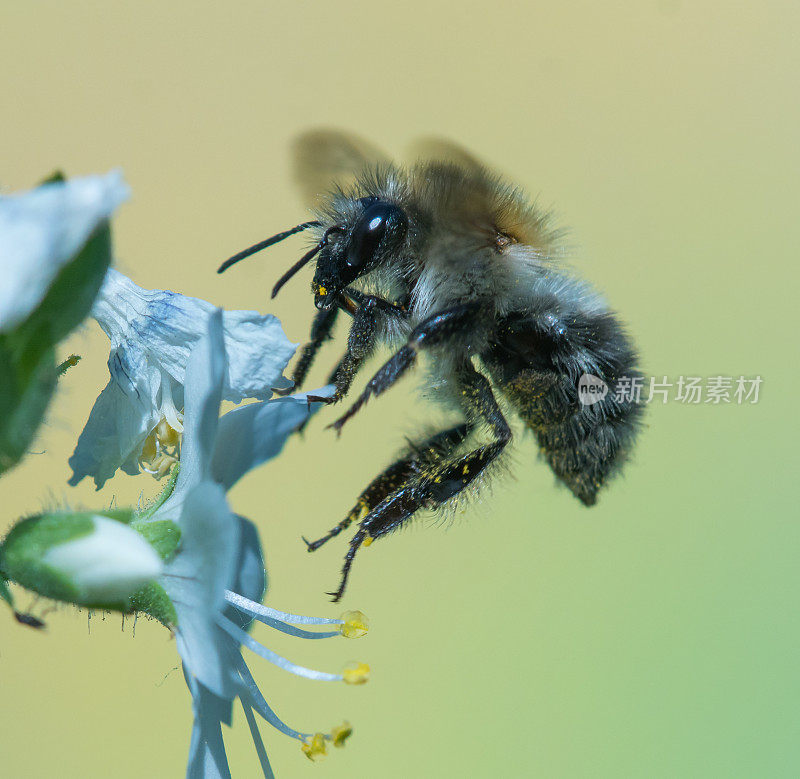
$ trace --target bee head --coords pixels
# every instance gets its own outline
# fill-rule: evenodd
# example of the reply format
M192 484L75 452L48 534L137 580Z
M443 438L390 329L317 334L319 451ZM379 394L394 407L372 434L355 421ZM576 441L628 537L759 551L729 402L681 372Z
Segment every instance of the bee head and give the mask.
M312 286L317 308L324 309L332 307L338 294L351 283L377 266L402 244L407 231L408 221L406 215L399 206L374 196L358 198L355 219L351 218L349 226L335 225L324 232Z
M317 265L312 287L317 308L328 309L335 305L338 294L356 279L378 265L400 247L407 232L408 220L402 209L394 204L374 196L368 196L355 200L355 216L343 217L342 224L334 224L326 229L318 243L287 271L275 284L271 297L275 297L284 284L312 259L317 256ZM220 274L233 265L259 251L309 228L319 228L323 226L318 220L301 224L258 243L236 254L224 262L218 270Z

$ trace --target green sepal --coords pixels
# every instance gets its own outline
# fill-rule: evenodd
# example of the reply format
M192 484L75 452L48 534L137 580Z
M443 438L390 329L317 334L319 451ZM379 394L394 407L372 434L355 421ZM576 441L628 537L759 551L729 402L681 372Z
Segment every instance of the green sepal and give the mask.
M146 539L165 562L171 559L177 549L181 535L179 527L173 522L169 520L158 520L150 522L133 522L130 526Z
M5 578L43 596L57 600L75 603L79 602L81 593L67 578L44 563L46 552L57 545L89 535L95 529L91 513L72 514L69 522L65 522L63 516L55 515L23 519L13 527L0 546L0 570Z
M152 502L143 508L137 515L136 522L147 519L153 515L166 501L173 494L180 470L180 463L175 463L172 467L167 481L161 491Z
M179 623L175 608L163 587L156 582L151 582L130 597L131 610L147 614L159 621L166 627L171 630Z
M14 608L14 603L13 596L7 585L7 579L0 573L0 597L8 603L13 610Z

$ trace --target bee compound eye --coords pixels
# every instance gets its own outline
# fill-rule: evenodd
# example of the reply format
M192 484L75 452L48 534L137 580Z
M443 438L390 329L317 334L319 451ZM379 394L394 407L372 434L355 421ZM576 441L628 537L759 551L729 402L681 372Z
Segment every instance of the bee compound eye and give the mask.
M364 212L353 230L346 256L347 265L353 268L362 268L373 261L378 248L388 230L399 227L404 227L406 222L405 216L400 208L392 204L380 201L376 199L366 207ZM363 197L363 202L370 199Z

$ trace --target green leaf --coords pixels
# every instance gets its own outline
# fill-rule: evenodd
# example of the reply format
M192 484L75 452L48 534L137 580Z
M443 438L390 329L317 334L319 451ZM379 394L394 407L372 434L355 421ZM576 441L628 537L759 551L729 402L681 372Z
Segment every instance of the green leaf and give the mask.
M80 251L59 272L41 303L26 321L21 323L11 336L18 349L40 351L54 346L63 339L88 316L107 272L111 258L111 236L108 222L103 222L91 235Z
M14 466L29 449L52 396L58 374L53 348L87 317L104 279L111 260L111 236L108 222L103 222L92 234L74 258L61 269L41 303L33 313L13 331L0 336L0 475Z
M7 336L0 335L0 475L15 465L27 452L44 415L55 387L57 376L53 349L39 355L38 363L33 363L28 359L15 363L12 349L9 345Z

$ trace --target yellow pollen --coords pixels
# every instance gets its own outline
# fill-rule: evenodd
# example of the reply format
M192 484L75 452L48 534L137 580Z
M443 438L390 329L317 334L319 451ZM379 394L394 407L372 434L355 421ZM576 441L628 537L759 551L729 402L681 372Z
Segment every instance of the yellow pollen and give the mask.
M369 536L366 536L363 542L362 541L364 547L367 547L371 545L374 539L373 537L368 535Z
M327 289L323 286L319 286L318 289L318 295L323 296L327 295Z
M333 728L330 735L333 745L338 748L344 747L346 740L353 734L353 727L346 721L341 725Z
M303 752L308 758L309 760L316 761L321 760L326 754L326 750L325 735L321 733L316 733L310 740L302 744L301 748Z
M173 428L165 418L162 418L157 427L157 437L162 446L167 447L175 447L179 445L181 440L181 434Z
M462 471L462 475L467 475L469 472L469 468L467 464L466 463L463 467Z
M344 623L340 627L340 631L343 636L347 638L359 638L366 634L368 630L368 619L364 613L356 610L344 612L340 617Z
M370 670L369 665L365 663L358 663L354 666L345 668L342 673L343 681L348 684L357 685L363 684L368 681Z

